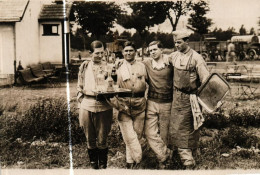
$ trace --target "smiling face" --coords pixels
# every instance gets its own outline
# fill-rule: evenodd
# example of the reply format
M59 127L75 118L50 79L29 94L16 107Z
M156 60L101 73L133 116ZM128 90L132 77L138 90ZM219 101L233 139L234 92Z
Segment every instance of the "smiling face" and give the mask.
M149 51L151 56L154 60L158 60L161 56L162 52L162 49L157 47L159 46L156 44L153 45L149 46Z
M178 50L178 51L183 52L188 48L188 43L186 42L182 39L179 39L175 41L175 45Z
M92 54L92 59L94 63L98 63L101 62L102 59L104 54L104 48L102 47L100 48L94 48L94 50Z
M123 49L122 53L124 57L125 60L129 62L133 61L135 58L136 51L135 50L132 46L127 46Z

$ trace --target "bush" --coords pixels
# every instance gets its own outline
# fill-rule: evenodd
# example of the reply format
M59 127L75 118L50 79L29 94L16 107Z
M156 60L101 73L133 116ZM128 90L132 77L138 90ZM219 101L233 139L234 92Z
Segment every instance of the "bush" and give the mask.
M252 108L254 109L244 109L240 110L234 109L229 112L230 122L230 123L234 125L247 127L250 126L256 127L260 127L260 111L258 109Z
M256 156L256 153L252 152L254 151L246 150L242 150L238 152L234 155L236 155L245 159L251 159L251 158Z
M69 142L69 124L71 124L71 133L72 142L77 143L81 142L85 140L84 134L82 130L79 126L76 110L72 109L69 114L66 100L62 98L56 99L49 98L47 99L41 99L35 104L30 107L26 112L24 116L20 116L14 117L14 119L10 121L9 126L11 127L6 128L5 134L13 141L17 138L22 138L22 140L26 140L30 141L34 139L42 139L44 140L49 139L50 141L61 142Z
M246 130L246 129L243 128L238 126L233 126L228 129L227 133L222 135L221 138L223 145L229 147L229 148L233 148L237 146L243 147L245 148L249 148L258 144L258 142L259 142L257 137L251 134L248 134Z
M204 114L205 120L204 124L203 125L204 127L214 129L221 129L227 127L229 125L229 121L227 117L225 115L223 110L218 111L220 112L214 113L208 113Z

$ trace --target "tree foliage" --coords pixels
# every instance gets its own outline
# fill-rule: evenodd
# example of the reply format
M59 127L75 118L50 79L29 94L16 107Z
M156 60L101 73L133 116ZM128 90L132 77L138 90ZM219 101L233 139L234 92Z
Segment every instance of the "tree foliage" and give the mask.
M192 4L192 8L193 12L190 14L190 18L188 20L188 24L190 24L195 32L200 34L201 35L206 34L208 33L208 29L212 24L212 20L205 17L206 13L210 10L208 4L208 3L203 0L200 0L199 2Z
M164 3L162 2L128 2L127 5L131 8L133 12L130 15L126 14L122 14L118 20L117 22L125 28L128 29L134 28L139 33L142 38L144 38L146 34L150 27L154 27L153 26L164 22L166 18L166 14L164 9Z
M221 28L216 28L211 32L209 33L216 37L216 40L221 41L225 41L230 40L232 36L236 34L235 29L236 28L230 27L226 30L222 30Z
M239 34L242 35L246 35L247 33L245 28L244 25L241 25L240 29L239 30Z
M73 7L72 9L75 16L75 20L82 28L86 33L90 33L92 35L96 36L96 38L98 38L102 35L108 34L107 33L113 25L117 18L121 13L122 12L120 7L113 2L99 2L95 1L91 2L80 1L76 1L73 3Z
M250 30L249 34L252 35L254 35L256 33L254 28L252 27Z
M180 17L184 15L188 15L186 14L191 10L192 4L191 0L180 0L176 1L165 1L164 4L167 18L168 18L172 26L172 31L175 31L179 21Z

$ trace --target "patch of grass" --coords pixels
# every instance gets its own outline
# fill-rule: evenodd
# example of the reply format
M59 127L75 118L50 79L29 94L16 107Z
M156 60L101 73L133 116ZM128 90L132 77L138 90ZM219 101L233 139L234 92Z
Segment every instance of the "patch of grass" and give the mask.
M62 98L55 99L49 98L45 98L43 99L39 99L37 103L33 105L27 110L23 116L14 116L12 120L7 121L10 127L5 128L4 135L12 141L13 141L17 138L21 138L23 140L31 141L34 139L40 139L58 142L69 142L69 123L71 126L71 130L72 136L71 138L73 143L79 143L85 141L85 137L83 131L79 126L78 117L77 119L78 114L72 109L68 114L68 107L66 101Z

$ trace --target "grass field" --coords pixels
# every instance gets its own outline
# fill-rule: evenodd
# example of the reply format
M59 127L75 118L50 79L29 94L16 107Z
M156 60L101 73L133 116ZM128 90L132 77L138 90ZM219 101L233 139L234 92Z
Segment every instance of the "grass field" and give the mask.
M66 83L62 83L61 87L53 88L46 84L42 85L35 85L32 87L22 87L4 88L0 89L0 133L2 137L0 141L1 168L24 168L28 169L69 168L70 164L69 157L69 143L67 125L67 120L68 116L61 116L62 121L57 121L57 115L64 114L59 112L67 108L67 93L70 98L68 102L70 104L73 134L72 148L73 168L89 168L86 146L82 130L80 130L76 116L78 115L76 99L76 80L71 80L67 88ZM256 90L256 95L254 99L246 99L242 100L237 98L238 92L234 85L231 95L228 95L220 111L212 116L201 131L200 148L195 156L197 164L196 170L221 169L260 169L260 158L258 146L260 143L260 127L254 122L259 122L260 118L260 113L258 107L260 103L260 89ZM108 168L113 169L118 169L125 168L125 146L121 136L116 117L117 111L114 111L114 118L112 126L112 130L109 136L109 148ZM141 165L141 169L157 169L156 156L146 144L143 148L143 159ZM183 169L176 153L169 169L176 170ZM32 122L28 116L33 118L36 114L42 119L48 114L54 118L49 121L45 120ZM64 132L59 130L52 133L49 128L56 126L49 126L55 122L61 127L65 128ZM65 106L53 103L47 103L54 99L63 99ZM31 131L29 126L30 122L38 126L47 126L46 128L35 128ZM226 121L232 115L237 116L232 119L232 125ZM52 105L53 109L47 108L43 109L45 104ZM19 123L23 129L15 131ZM40 129L39 134L48 133L44 135L36 135ZM242 126L233 126L237 124ZM241 121L235 120L240 118ZM69 93L67 91L69 86Z

